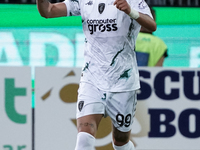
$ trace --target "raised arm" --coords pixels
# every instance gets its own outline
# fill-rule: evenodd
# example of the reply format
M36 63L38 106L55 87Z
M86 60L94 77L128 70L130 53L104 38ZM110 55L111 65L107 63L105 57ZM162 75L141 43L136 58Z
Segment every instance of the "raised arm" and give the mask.
M36 1L38 10L41 16L45 18L53 18L58 17L67 16L67 10L66 5L62 2L58 3L54 3L54 4L49 2L48 0L38 0Z
M156 31L157 27L156 22L149 16L145 14L139 13L139 18L136 19L137 22L142 26L153 32L154 31Z
M132 18L134 19L142 26L153 32L154 31L157 29L157 26L155 21L149 16L145 14L140 13L130 8L130 6L127 2L126 0L115 0L114 5L116 5L116 6L119 10L123 11Z

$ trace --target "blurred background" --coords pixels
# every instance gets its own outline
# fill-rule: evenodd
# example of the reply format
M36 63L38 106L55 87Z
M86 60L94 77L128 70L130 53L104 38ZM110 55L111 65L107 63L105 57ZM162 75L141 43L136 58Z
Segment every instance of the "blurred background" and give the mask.
M0 5L0 46L0 65L7 66L11 65L26 66L59 66L80 67L82 66L83 42L84 38L82 30L81 21L81 17L66 17L50 19L42 18L38 13L35 0L1 0ZM161 38L167 46L168 50L168 56L164 61L163 67L200 67L200 10L199 8L200 4L200 0L145 0L156 12L156 21L158 26L157 31L153 33L155 35ZM68 51L60 45L61 39L68 43L67 45ZM34 37L40 33L46 33L41 35L42 36L39 43ZM50 36L55 36L60 40L52 42ZM62 53L68 53L67 56L59 55ZM13 47L8 52L7 46ZM49 0L52 2L59 2L59 0ZM15 56L13 52L15 52Z
M192 6L196 7L200 5L199 2L199 0L146 0L147 3L152 6ZM26 4L35 4L36 0L2 0L1 3L11 3ZM49 0L49 1L54 3L57 2L62 2L62 0Z

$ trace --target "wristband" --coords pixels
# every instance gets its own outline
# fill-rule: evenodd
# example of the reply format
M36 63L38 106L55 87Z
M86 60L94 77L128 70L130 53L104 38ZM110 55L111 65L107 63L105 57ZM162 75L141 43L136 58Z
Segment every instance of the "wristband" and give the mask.
M134 10L131 8L131 11L129 15L132 19L138 19L139 17L139 12Z

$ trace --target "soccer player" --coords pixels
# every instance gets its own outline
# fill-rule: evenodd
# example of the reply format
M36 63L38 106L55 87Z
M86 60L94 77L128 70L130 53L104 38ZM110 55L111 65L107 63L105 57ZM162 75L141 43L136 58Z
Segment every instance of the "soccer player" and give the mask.
M138 71L134 49L135 41L140 30L141 25L150 30L155 31L156 29L156 24L148 6L144 0L66 0L63 2L53 4L46 0L37 0L37 7L42 17L49 18L67 16L81 16L83 29L86 39L84 52L85 64L83 68L78 92L77 111L77 130L78 128L77 140L75 150L93 150L95 143L95 136L102 117L110 116L113 126L113 146L115 150L135 150L133 143L129 140L133 122L137 101L136 96L136 92L140 87Z

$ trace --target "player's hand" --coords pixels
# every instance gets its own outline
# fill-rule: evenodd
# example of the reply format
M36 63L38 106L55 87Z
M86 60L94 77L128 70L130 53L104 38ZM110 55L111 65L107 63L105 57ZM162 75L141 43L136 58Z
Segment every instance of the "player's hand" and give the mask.
M116 6L119 10L123 11L127 14L130 14L131 9L129 4L128 4L126 0L115 0L114 5L116 5Z

